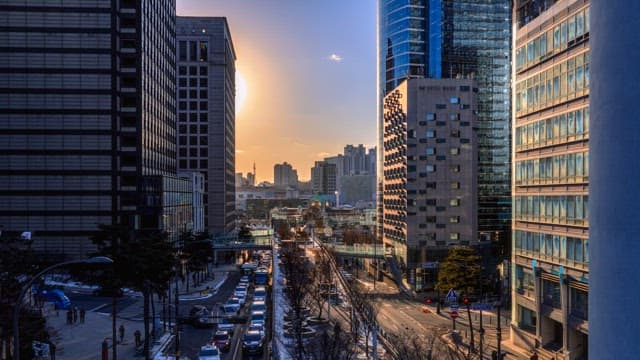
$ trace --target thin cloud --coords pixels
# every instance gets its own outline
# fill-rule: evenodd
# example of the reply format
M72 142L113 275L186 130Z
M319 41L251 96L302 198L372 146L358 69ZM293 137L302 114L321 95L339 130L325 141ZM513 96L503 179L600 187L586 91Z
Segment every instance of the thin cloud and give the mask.
M317 157L322 158L324 158L330 156L331 154L327 152L321 152L317 154Z
M333 53L327 57L330 61L338 63L342 61L343 59L343 57L335 53Z
M237 149L235 150L236 154L240 154L245 152L246 151L239 149Z

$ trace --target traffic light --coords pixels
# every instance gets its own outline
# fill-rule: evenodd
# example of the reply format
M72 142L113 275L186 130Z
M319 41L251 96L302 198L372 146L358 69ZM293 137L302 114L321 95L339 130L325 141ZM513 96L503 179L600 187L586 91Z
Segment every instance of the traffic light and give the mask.
M431 297L427 297L425 300L425 301L427 304L431 304L432 303L432 299Z
M467 297L466 296L463 300L463 301L465 305L469 305L470 303L470 299Z

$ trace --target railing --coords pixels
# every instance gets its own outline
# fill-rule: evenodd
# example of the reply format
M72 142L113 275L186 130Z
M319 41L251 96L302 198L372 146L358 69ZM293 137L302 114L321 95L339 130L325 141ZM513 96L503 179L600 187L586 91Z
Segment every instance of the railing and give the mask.
M384 246L379 244L362 244L346 245L324 244L325 247L340 255L347 256L374 257L384 258Z

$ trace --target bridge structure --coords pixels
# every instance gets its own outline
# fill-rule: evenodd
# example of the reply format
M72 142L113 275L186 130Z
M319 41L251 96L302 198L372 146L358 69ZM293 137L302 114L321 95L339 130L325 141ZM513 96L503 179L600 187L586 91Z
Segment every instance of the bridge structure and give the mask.
M250 238L240 238L237 233L233 233L219 234L211 237L213 252L219 251L266 250L271 250L274 242L274 232L270 227L265 229L252 229ZM338 256L343 256L363 258L377 258L382 259L386 256L383 245L377 244L356 244L350 245L326 243L322 243L323 246Z

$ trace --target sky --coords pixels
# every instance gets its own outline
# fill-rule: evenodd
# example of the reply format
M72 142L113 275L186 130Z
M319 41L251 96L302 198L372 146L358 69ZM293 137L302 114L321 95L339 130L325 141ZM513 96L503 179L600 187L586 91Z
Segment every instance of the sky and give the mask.
M369 148L376 145L376 0L177 0L177 15L182 16L226 16L237 56L236 68L244 80L246 96L236 111L236 172L249 173L255 161L258 181L273 181L273 165L287 161L296 169L300 180L308 180L313 162L342 152L346 144L363 144ZM239 93L244 91L237 85Z

